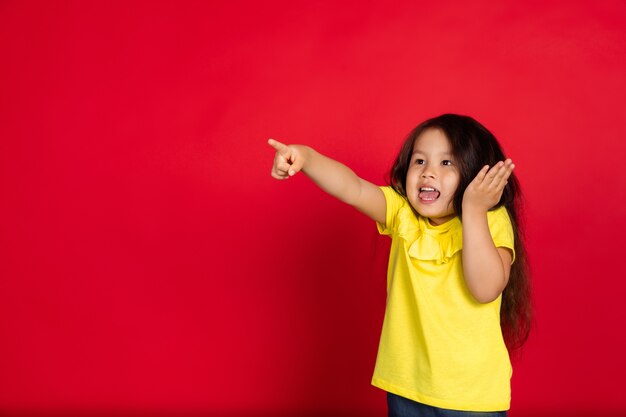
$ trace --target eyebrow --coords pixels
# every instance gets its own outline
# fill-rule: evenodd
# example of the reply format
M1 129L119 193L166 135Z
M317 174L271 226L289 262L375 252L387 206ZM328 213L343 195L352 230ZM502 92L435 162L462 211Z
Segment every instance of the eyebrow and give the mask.
M447 156L452 157L454 156L452 152L445 152L436 154L438 156ZM419 154L426 155L426 153L417 149L413 151L411 155Z

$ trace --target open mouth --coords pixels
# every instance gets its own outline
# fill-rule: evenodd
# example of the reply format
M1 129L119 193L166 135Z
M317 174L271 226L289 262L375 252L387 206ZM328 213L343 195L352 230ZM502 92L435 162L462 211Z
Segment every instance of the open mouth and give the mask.
M440 193L438 190L432 187L420 187L418 196L421 200L426 201L433 201L437 199L439 197Z

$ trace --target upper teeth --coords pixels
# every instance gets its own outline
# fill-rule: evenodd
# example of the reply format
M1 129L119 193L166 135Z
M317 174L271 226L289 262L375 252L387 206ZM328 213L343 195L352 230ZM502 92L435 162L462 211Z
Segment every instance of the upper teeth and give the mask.
M420 191L437 191L434 188L430 187L424 187L420 188Z

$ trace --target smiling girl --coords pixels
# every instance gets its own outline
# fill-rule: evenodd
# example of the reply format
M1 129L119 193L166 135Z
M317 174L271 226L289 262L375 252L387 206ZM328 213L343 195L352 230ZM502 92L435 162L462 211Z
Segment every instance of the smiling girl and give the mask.
M389 416L454 416L477 415L504 416L510 405L510 380L512 372L508 351L521 347L529 335L531 316L530 289L517 212L520 198L518 181L513 174L514 164L505 157L495 137L482 125L470 117L446 114L421 123L407 137L392 167L390 186L379 187L359 177L346 166L302 145L286 145L271 139L269 143L276 151L272 173L275 179L287 179L301 171L326 192L353 206L376 222L379 232L392 238L387 280L387 305L372 384L388 392Z

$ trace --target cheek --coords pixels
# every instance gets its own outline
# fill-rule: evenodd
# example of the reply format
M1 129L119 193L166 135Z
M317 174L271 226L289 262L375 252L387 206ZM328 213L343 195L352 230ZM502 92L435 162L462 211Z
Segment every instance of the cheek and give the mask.
M416 184L416 180L417 176L415 175L415 171L413 168L409 168L409 169L406 176L405 181L405 183L408 189L411 184L411 186L415 184Z
M460 179L458 175L454 175L449 178L448 183L449 194L451 197L455 195L459 186L460 180Z
M452 182L451 180L451 187L453 190L453 192L457 192L456 191L459 185L459 178L455 178Z
M412 199L416 198L417 192L417 183L416 176L411 174L413 173L409 170L406 177L405 182L405 192L408 198Z
M457 188L460 182L460 174L455 169L455 171L451 176L451 180L454 185L455 188Z
M455 187L450 194L449 193L448 200L450 205L452 205L454 201L454 199L456 195L457 190Z

